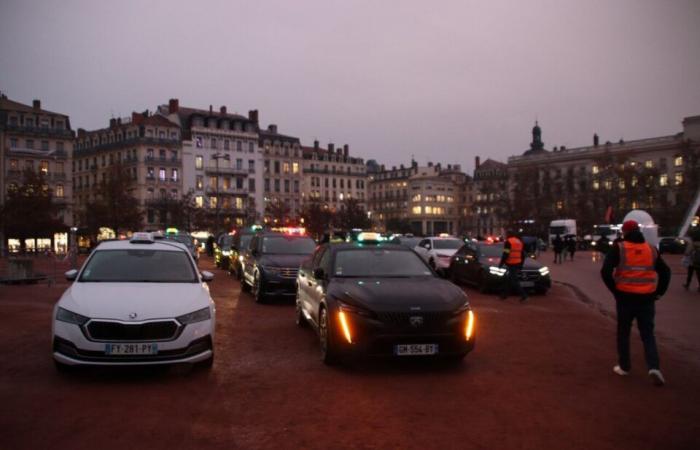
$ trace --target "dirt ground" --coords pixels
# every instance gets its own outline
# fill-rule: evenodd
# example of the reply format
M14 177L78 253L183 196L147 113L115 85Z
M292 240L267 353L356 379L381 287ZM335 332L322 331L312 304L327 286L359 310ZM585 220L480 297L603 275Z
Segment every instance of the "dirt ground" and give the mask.
M662 388L653 387L647 378L638 335L633 334L633 373L625 379L613 374L615 322L575 299L569 289L557 283L547 296L536 296L522 306L514 298L504 301L467 289L477 314L477 348L459 365L420 361L372 361L334 368L322 365L314 332L296 328L290 301L257 306L249 295L240 293L239 283L215 269L216 277L210 286L217 305L216 363L210 371L185 367L158 369L89 369L66 375L55 372L50 355L51 308L67 286L66 282L25 286L0 286L0 362L0 449L53 449L308 448L360 448L607 449L700 449L700 369L687 361L699 355L684 354L660 341L662 368L669 384ZM212 261L204 257L199 266L212 271Z

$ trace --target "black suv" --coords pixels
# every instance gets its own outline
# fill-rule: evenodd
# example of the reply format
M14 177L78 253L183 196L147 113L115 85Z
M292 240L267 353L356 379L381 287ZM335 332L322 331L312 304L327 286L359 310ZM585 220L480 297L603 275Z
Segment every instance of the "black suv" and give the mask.
M242 280L243 267L242 263L243 259L243 254L248 248L252 239L256 232L254 231L239 231L234 234L229 249L229 263L228 267L229 273L237 279Z
M268 295L295 295L297 288L296 279L301 262L310 257L316 247L315 241L306 235L290 234L285 234L274 232L260 232L253 236L249 246L242 254L242 269L241 288L245 291L252 290L256 302L260 303L264 301Z

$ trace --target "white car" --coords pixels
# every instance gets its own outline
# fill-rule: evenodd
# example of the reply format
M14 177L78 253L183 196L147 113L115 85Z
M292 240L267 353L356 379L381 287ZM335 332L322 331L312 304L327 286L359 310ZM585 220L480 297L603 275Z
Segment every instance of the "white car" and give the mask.
M151 233L135 233L131 241L104 241L92 252L80 271L74 270L66 272L66 279L74 281L54 307L52 327L53 357L58 370L78 365L143 365L185 363L199 363L207 368L212 366L214 355L215 306L206 283L214 278L210 272L199 273L190 253L183 244L163 240L155 241Z
M421 240L414 249L434 270L444 273L450 266L451 258L457 250L463 246L464 242L460 239L453 237L429 237Z

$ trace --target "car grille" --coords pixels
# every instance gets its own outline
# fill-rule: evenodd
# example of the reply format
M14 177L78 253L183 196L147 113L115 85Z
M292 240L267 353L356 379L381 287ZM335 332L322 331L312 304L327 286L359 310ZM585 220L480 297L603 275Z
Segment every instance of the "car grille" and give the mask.
M376 318L386 325L404 329L429 330L438 329L442 327L446 324L447 320L454 316L452 313L438 312L378 312ZM419 317L422 319L411 319Z
M91 320L87 326L87 333L89 338L100 341L160 341L171 340L177 337L180 327L175 320L158 321L130 324L108 321L99 321Z
M539 271L521 271L520 273L519 280L524 281L536 281L539 279L540 275Z
M273 271L278 274L280 277L285 278L292 279L296 279L298 272L298 268L290 268L281 267L273 269L275 270Z

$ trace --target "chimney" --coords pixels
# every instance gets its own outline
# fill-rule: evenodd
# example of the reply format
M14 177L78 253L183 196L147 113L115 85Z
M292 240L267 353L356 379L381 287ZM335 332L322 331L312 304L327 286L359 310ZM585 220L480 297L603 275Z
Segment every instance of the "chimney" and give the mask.
M334 151L334 145L333 143L329 143L328 146L328 151L329 153L333 153Z
M432 162L428 162L428 167L432 167L433 165L433 163Z
M392 166L392 169L390 170L395 171L396 170L396 166Z
M402 164L400 164L400 169L403 170L404 169L404 165Z
M109 127L111 128L115 128L117 123L115 118L111 118L109 122Z
M227 113L227 109L226 106L221 106L220 108L220 112L221 114L225 114Z
M169 100L169 112L170 114L177 113L179 110L179 100L175 98L173 98Z
M137 112L132 112L132 123L139 125L140 124L143 122L142 120L144 116L145 112L144 114L141 114Z
M454 166L453 164L453 169L456 171L461 171L461 165L457 164L455 164Z
M319 142L318 140L314 140L314 149L317 150L319 149Z
M77 131L78 137L80 138L84 138L86 135L86 130L82 128L79 128Z
M477 156L475 158L475 169L478 169L480 166L480 158L481 157Z
M209 114L213 114L213 105L210 104L209 107Z
M381 171L385 171L385 166L383 163L381 166Z
M273 133L277 134L277 129L278 129L276 124L270 124L268 127L268 131L272 132Z
M343 152L345 157L348 157L349 155L349 145L347 144L345 144L343 148Z
M117 121L117 125L121 125L122 123L121 118L117 118L116 121Z
M594 132L593 140L593 144L596 148L599 144L599 137L596 132L595 134Z
M258 110L249 110L249 115L248 113L249 119L249 120L257 124L259 119L258 112Z
M41 103L39 99L34 99L33 102L33 108L36 109L40 109L41 107Z

